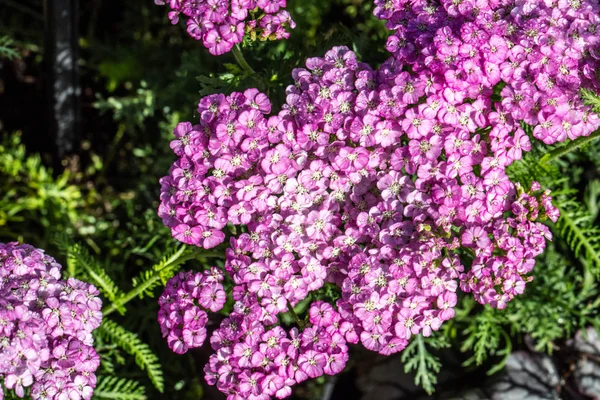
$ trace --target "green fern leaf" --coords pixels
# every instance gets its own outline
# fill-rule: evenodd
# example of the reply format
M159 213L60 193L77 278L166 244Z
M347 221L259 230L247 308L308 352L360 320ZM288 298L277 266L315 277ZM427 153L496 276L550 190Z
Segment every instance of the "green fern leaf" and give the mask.
M556 224L559 235L564 239L571 249L576 257L583 257L588 261L586 264L592 266L594 272L597 276L600 271L600 228L594 226L594 217L584 206L572 197L575 192L570 189L561 193L556 193L554 198L555 204L559 210L561 215Z
M13 45L14 41L7 36L0 36L0 57L5 57L10 60L10 59L14 59L18 57L20 55L14 50Z
M556 179L560 179L560 173L558 169L555 165L546 164L540 162L542 155L538 149L534 149L532 152L524 154L522 159L515 162L507 167L506 171L511 180L518 182L525 188L529 188L532 182L536 181L542 184L542 186L548 186Z
M580 91L580 95L584 102L586 104L592 107L593 112L600 114L600 95L599 95L592 91L588 89L581 89Z
M60 250L66 255L70 266L70 273L75 276L85 278L89 278L108 300L114 304L118 298L122 297L123 293L112 279L89 253L88 249L80 244L71 242L66 235L58 235L55 241ZM124 312L124 307L116 307L120 312ZM77 272L81 269L81 273Z
M441 363L438 358L432 355L428 350L426 344L436 349L448 347L450 346L445 337L436 338L432 337L426 338L421 335L417 335L402 352L401 360L404 364L405 373L415 372L415 384L422 387L430 396L435 390L435 386L437 383L437 375L441 368Z
M93 399L131 400L146 400L147 398L145 394L145 388L134 381L128 380L114 376L100 376L95 390L94 393Z
M115 344L129 354L135 357L136 364L142 369L146 371L150 379L158 391L162 393L164 389L164 379L160 363L158 358L152 351L149 346L141 341L136 334L127 330L113 321L105 319L96 332L99 335L106 341Z
M194 250L187 246L183 245L175 252L163 258L158 264L154 265L151 269L143 271L139 276L133 279L133 284L134 288L114 301L107 307L103 311L104 316L108 315L117 310L122 310L127 303L137 297L141 298L145 295L152 297L154 289L162 283L163 285L178 271L181 264L195 257Z
M490 355L494 355L499 349L500 343L503 333L500 321L495 318L495 314L491 308L486 307L483 312L477 314L470 325L465 329L464 334L466 338L461 347L461 351L465 352L471 350L474 355L465 361L465 365L481 365Z
M162 283L164 285L178 270L181 264L193 258L192 250L187 246L183 246L171 254L166 256L157 264L150 269L142 272L139 276L133 279L133 285L137 290L140 297L153 295L153 290Z

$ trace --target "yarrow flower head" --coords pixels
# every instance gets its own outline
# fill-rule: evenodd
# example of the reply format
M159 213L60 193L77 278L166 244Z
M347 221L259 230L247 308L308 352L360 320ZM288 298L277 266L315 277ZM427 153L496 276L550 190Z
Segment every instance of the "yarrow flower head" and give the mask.
M482 97L490 102L494 87L502 99L488 108L489 118L495 121L490 137L494 140L494 153L509 153L524 136L518 134L521 121L534 127L533 136L547 144L551 144L588 135L600 126L598 116L592 113L578 96L578 89L585 88L598 91L600 87L600 57L598 53L600 14L600 8L596 0L569 1L529 0L462 1L458 2L444 0L440 2L375 0L375 15L385 21L393 33L389 38L387 46L395 62L410 65L416 72L428 76L439 85L445 86L444 100L453 103L461 103L466 98ZM515 152L520 153L520 145Z
M162 5L167 4L171 10L168 14L169 18L173 24L177 24L181 16L187 18L187 33L196 40L201 40L206 48L214 55L219 55L229 52L236 44L241 43L245 36L250 40L278 40L290 37L287 28L293 29L295 24L290 15L285 9L287 0L155 0L155 4Z
M269 116L271 107L267 97L256 91L204 97L198 105L199 123L183 123L177 126L172 147L179 158L162 182L160 215L178 240L208 249L224 242L226 224L246 226L247 232L231 238L224 268L235 284L236 309L213 334L211 342L216 352L206 369L207 379L234 399L237 392L244 398L286 397L294 383L326 373L327 360L342 369L347 358L346 343L361 343L366 347L386 355L402 350L414 334L429 335L454 315L458 289L474 293L476 300L500 308L523 290L536 255L540 254L551 234L539 220L558 217L548 194L535 185L527 191L509 181L504 169L511 161L496 162L489 144L481 137L490 122L476 118L476 107L470 103L455 106L443 100L441 88L433 88L414 77L390 78L389 71L375 71L356 60L355 54L340 46L320 58L308 59L307 68L294 70L295 85L288 87L287 103L277 115ZM278 316L326 284L335 285L341 297L335 304L313 303L309 313L312 325L301 331L288 332L276 325ZM183 338L185 306L178 312L163 311L160 318L170 314L178 333L172 336L178 351L190 347ZM182 275L166 290L190 305L194 303ZM328 346L300 348L304 335L311 335L315 343L334 341L341 350L327 353ZM458 252L468 249L476 256L471 269L462 264ZM423 91L418 102L402 92ZM260 352L261 340L274 342ZM461 122L461 115L468 115L467 123ZM171 338L170 329L162 332Z
M168 345L175 353L182 354L193 348L199 347L204 343L207 334L206 325L208 321L207 310L218 312L226 302L226 295L222 285L223 275L217 268L213 268L203 273L182 272L169 280L162 295L159 299L160 308L158 318L163 337L167 338Z
M199 121L178 124L171 146L178 158L162 181L160 215L177 240L208 249L224 242L228 225L244 225L244 233L231 235L224 268L233 281L234 311L210 337L214 353L205 369L207 380L233 399L263 399L289 396L293 384L344 368L348 343L357 343L385 355L403 350L414 335L428 336L453 316L459 291L471 293L479 303L501 308L526 289L537 257L552 237L545 220L557 221L559 214L549 195L536 181L528 189L510 180L506 169L531 149L534 138L549 144L590 134L600 122L577 97L577 87L597 88L589 69L597 63L591 45L597 43L598 3L583 1L576 10L566 2L443 2L376 0L376 13L394 32L387 45L393 56L376 70L358 61L353 51L337 46L321 57L307 59L306 68L294 69L283 108L273 116L268 98L257 90L204 97L198 104ZM309 325L299 321L299 330L285 331L277 317L325 286L337 292L336 300L314 302L308 310ZM561 70L544 66L554 60L564 64L572 77L555 75ZM550 120L561 125L550 133L540 131ZM550 76L552 90L542 89L540 77Z
M256 305L257 300L255 294L244 294L237 298L236 309L211 336L211 345L215 351L205 368L207 383L215 385L231 399L254 399L284 398L291 395L291 386L311 378L316 378L325 374L334 375L342 371L349 357L346 337L344 335L346 329L340 325L341 317L331 306L325 303L313 303L310 310L310 323L301 330L294 328L288 331L279 326L266 327L259 322L261 310Z
M96 384L95 370L99 367L100 359L93 347L92 331L100 325L102 316L98 289L93 286L75 279L62 280L60 273L61 267L56 261L41 250L25 244L0 244L0 375L6 389L12 390L19 397L23 397L28 388L32 399L90 399Z

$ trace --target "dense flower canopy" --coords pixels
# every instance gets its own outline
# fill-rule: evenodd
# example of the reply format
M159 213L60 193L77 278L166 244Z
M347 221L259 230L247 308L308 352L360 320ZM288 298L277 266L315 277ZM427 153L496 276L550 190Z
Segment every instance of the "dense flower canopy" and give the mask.
M581 87L595 89L600 88L600 50L599 43L600 9L597 1L564 0L490 1L444 1L438 6L428 1L375 0L377 17L386 20L386 26L394 33L389 37L387 48L393 55L393 61L409 66L421 76L435 77L449 89L444 98L457 95L462 98L491 97L490 91L499 84L501 88L499 101L493 105L492 123L495 130L490 136L498 141L500 150L493 149L496 153L501 152L508 138L505 132L518 131L520 121L535 127L533 136L547 144L589 135L599 126L598 116L590 113L577 94Z
M206 309L215 312L221 310L226 300L226 295L222 285L223 275L217 267L203 273L180 273L168 282L163 293L159 299L159 321L163 337L166 337L169 347L178 354L184 353L190 348L201 346L206 338L207 332L205 327L208 320Z
M201 40L206 48L214 55L219 55L229 52L236 44L241 43L247 33L252 40L277 40L290 37L287 28L294 28L295 24L290 15L285 9L287 0L155 0L155 4L162 5L168 4L170 8L169 18L173 24L177 24L181 15L187 18L187 33L196 40Z
M294 70L282 111L272 116L269 98L257 90L205 97L198 103L199 122L178 124L171 147L178 157L167 177L163 177L159 213L178 241L210 249L225 241L227 225L244 225L245 231L229 239L225 268L234 283L235 309L209 339L215 352L205 370L208 380L233 399L264 399L289 396L293 384L321 375L339 373L347 359L347 344L360 342L367 348L386 355L402 350L414 334L428 336L454 315L458 289L472 294L479 303L501 308L525 289L537 257L552 237L542 220L559 218L549 194L535 182L527 189L510 180L505 169L530 149L535 138L549 144L588 135L600 126L599 119L578 98L579 87L597 89L599 10L596 1L376 1L376 13L392 31L387 47L393 56L375 71L346 47L334 47L321 58L308 58L305 68ZM278 316L327 284L336 286L340 297L334 304L315 302L310 307L310 324L288 332L278 325ZM533 126L531 138L523 127Z
M102 318L101 303L98 290L92 285L73 279L61 280L61 265L41 250L25 244L0 244L0 374L7 389L12 389L17 396L24 397L25 388L31 387L30 397L35 400L90 399L96 384L95 372L101 362L93 346L92 331L99 326ZM0 386L0 399L3 397Z

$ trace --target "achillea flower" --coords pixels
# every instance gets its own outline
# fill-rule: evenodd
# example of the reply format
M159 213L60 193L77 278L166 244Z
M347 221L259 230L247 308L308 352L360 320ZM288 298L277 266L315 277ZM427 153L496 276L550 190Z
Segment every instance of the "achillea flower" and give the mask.
M158 315L158 319L163 337L167 338L168 345L175 353L182 354L193 348L200 347L204 342L207 336L206 325L208 321L208 316L205 310L216 312L223 308L226 301L226 295L221 283L223 276L217 269L213 268L202 273L182 272L169 280L159 300L160 309Z
M246 33L251 40L277 40L289 38L288 28L293 29L295 24L290 15L285 9L287 0L155 0L156 5L168 5L170 9L168 16L172 24L178 24L180 16L187 17L187 32L193 39L200 40L212 55L219 55L229 52L236 44L241 43ZM256 19L248 19L251 11ZM260 10L260 14L255 13Z
M56 400L65 398L91 399L96 382L95 372L101 361L94 349L92 333L101 323L102 315L98 289L93 286L75 279L62 280L60 275L61 265L41 250L26 244L0 244L0 375L3 379L5 388L12 391L19 397L23 397L28 388L32 399L49 399ZM0 385L0 398L3 398L3 390Z
M577 10L566 2L555 5L518 1L443 2L436 10L423 2L376 0L375 14L395 30L387 45L393 56L376 71L357 60L355 54L345 47L336 47L291 72L295 83L287 88L286 104L273 116L268 98L256 90L202 98L197 125L182 123L176 129L172 148L179 158L162 181L160 215L178 240L208 249L224 241L226 224L245 225L244 232L230 237L224 269L233 280L234 311L209 338L215 352L205 368L207 380L231 398L289 397L292 385L320 375L340 372L348 358L347 343L361 343L367 348L387 355L403 350L413 335L429 336L454 315L458 290L471 293L478 302L501 308L524 291L538 255L542 253L552 234L542 222L559 218L550 196L535 181L528 190L510 180L505 169L533 147L520 122L534 126L533 137L549 144L590 134L600 123L576 95L578 87L599 88L588 72L599 65L590 48L600 40L590 27L598 25L598 3L587 1ZM183 335L176 305L197 304L215 311L224 300L220 285L188 290L169 286L161 306L161 327L175 351L184 351L201 341ZM329 283L340 297L331 303L313 302L299 330L277 328L278 316ZM473 262L463 266L460 255L467 248Z

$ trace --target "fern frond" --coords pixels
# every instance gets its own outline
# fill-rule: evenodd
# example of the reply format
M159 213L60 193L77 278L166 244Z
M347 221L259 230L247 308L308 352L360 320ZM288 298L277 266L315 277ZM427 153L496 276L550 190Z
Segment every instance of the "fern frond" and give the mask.
M515 162L507 167L506 171L511 180L519 182L523 187L528 188L533 181L538 181L544 186L546 186L555 178L560 176L558 169L554 166L540 163L540 156L538 152L525 153L522 159Z
M90 254L86 247L80 244L71 242L67 236L59 234L55 240L55 242L59 248L67 257L69 263L73 268L72 275L80 277L86 277L91 279L95 285L110 302L114 304L118 298L122 297L123 293L112 279ZM124 313L124 308L120 307L117 309ZM81 274L77 274L79 269L81 269Z
M434 338L432 337L426 338L421 335L417 335L402 352L401 360L404 364L404 369L406 373L415 372L415 384L422 387L430 396L435 390L435 386L437 383L437 375L441 368L441 363L438 358L431 354L427 349L426 342L432 347L437 349L441 348L450 347L445 337Z
M586 105L592 107L592 111L598 114L600 114L600 95L597 94L591 90L587 89L581 89L580 91L580 95Z
M123 308L125 304L137 297L149 296L153 295L153 290L162 283L164 285L178 270L181 264L189 260L194 258L194 251L188 246L182 245L179 249L172 254L165 257L160 262L149 269L144 271L137 277L133 279L133 284L134 288L127 293L121 296L114 301L107 307L102 310L104 317L115 311Z
M564 239L571 249L576 257L583 257L588 261L586 265L591 265L594 270L593 272L597 275L600 270L600 228L594 226L594 217L584 206L573 198L573 191L566 191L555 197L555 203L561 214L556 226L559 234Z
M138 289L138 294L141 298L145 295L152 296L152 292L154 288L161 284L165 284L175 273L181 264L194 257L191 256L192 250L187 246L183 246L171 254L164 257L158 264L154 265L151 269L143 271L139 276L133 279L133 286Z
M142 342L136 334L127 330L113 321L104 319L101 325L95 332L106 341L116 345L135 358L136 363L141 369L146 371L151 381L158 391L162 393L164 389L164 379L160 363L158 358L152 351L148 345Z
M502 338L507 338L507 334L502 327L502 321L498 320L497 315L491 308L486 307L483 311L477 314L472 320L471 324L463 331L465 338L461 347L461 352L472 351L473 355L463 363L467 366L474 364L480 366L489 356L496 355L500 355L505 356L505 360L491 370L499 370L510 353L511 344L510 339L506 340L506 347L501 348L500 343Z
M145 388L137 382L113 376L100 376L96 387L94 391L93 399L133 400L146 400L147 398L145 394Z
M230 91L232 86L233 86L232 82L237 82L238 80L234 74L222 74L216 77L214 76L205 76L207 75L198 76L197 79L201 87L199 92L199 96L202 97L221 92L226 93Z
M9 36L0 36L0 57L5 57L10 60L16 58L20 55L14 50L13 45L13 40L8 37Z

